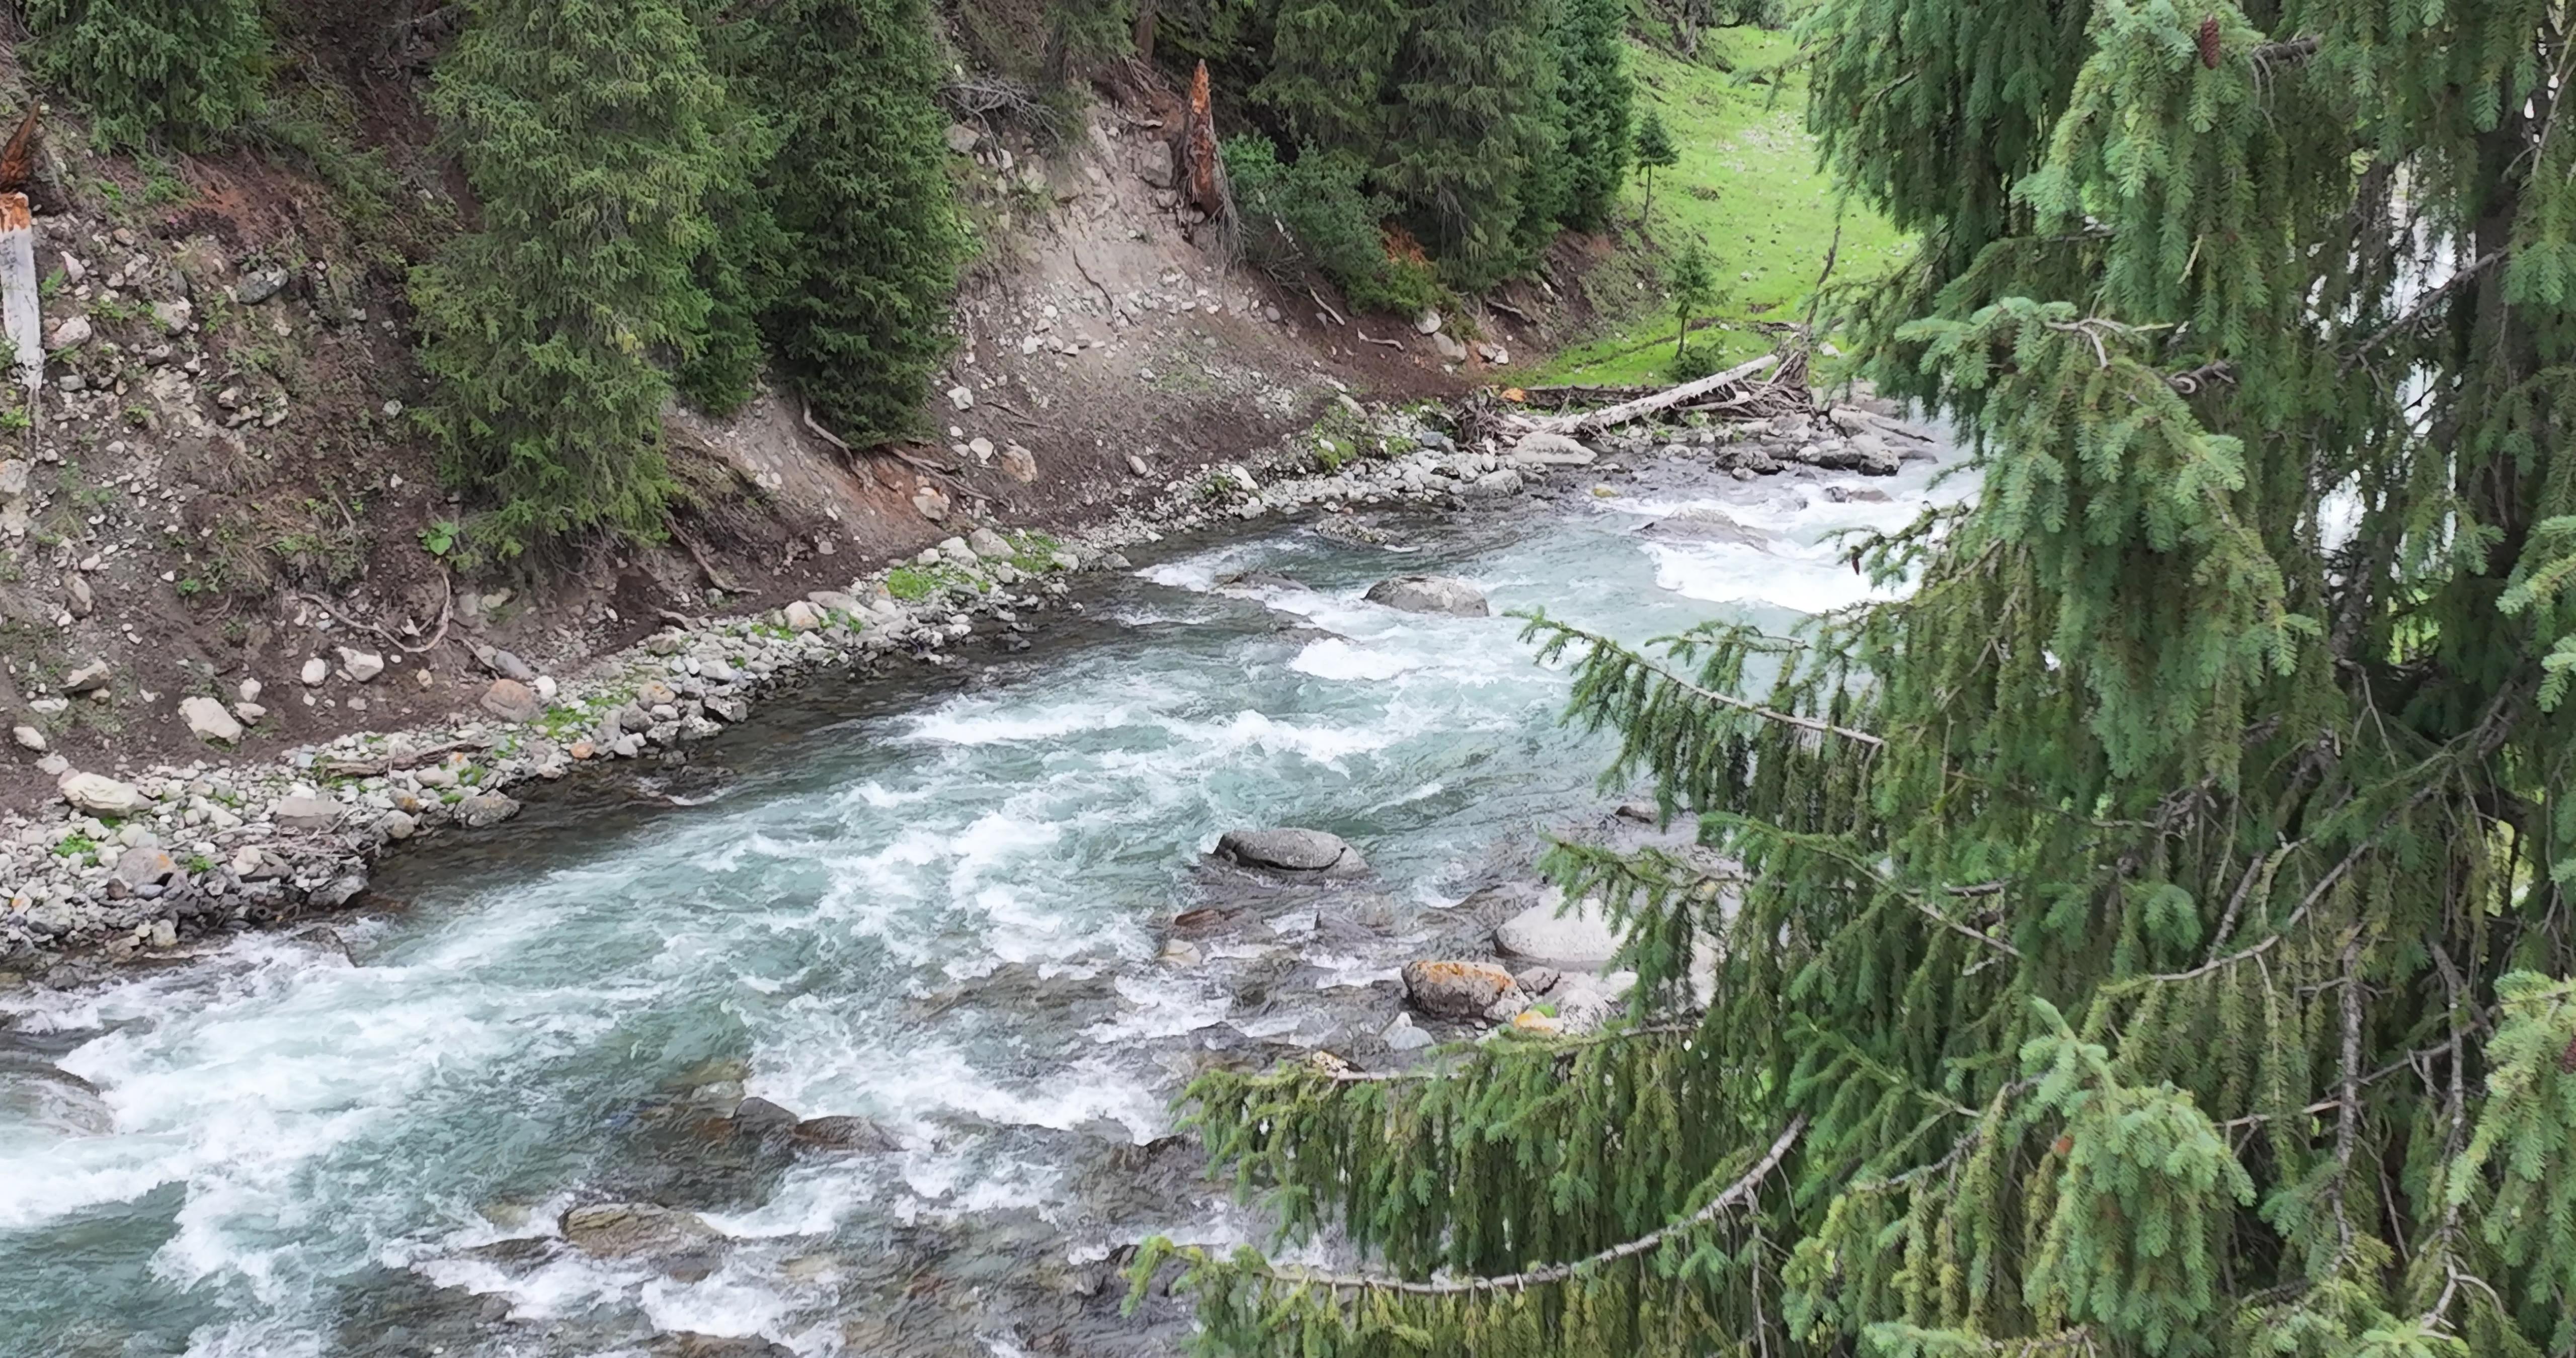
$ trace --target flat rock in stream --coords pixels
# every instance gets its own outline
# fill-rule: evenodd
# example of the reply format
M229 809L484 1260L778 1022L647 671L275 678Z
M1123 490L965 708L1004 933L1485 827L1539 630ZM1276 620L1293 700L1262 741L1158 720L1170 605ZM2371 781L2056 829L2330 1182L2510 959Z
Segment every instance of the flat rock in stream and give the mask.
M1328 832L1299 828L1233 830L1220 837L1215 855L1239 866L1288 874L1343 877L1362 874L1369 870L1363 855L1341 838Z
M598 1203L569 1209L558 1222L567 1241L585 1253L602 1258L631 1258L680 1253L720 1244L726 1237L694 1213L647 1203Z
M1453 577L1425 575L1404 575L1390 578L1371 587L1364 596L1367 601L1401 611L1468 617L1490 617L1490 607L1482 591L1468 581Z

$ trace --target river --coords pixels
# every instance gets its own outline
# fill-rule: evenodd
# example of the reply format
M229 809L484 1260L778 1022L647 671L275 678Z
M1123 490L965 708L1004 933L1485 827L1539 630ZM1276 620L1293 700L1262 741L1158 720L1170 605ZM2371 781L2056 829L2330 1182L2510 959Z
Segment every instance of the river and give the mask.
M113 1125L18 1078L0 1109L0 1354L220 1358L374 1355L1140 1353L1172 1350L1188 1322L1168 1300L1119 1316L1118 1250L1155 1231L1204 1242L1259 1238L1260 1220L1203 1187L1168 1105L1191 1070L1364 1040L1391 1016L1399 961L1475 940L1459 902L1526 867L1543 833L1601 818L1607 741L1560 725L1567 676L1534 663L1516 620L1410 616L1360 601L1367 584L1392 572L1454 572L1486 589L1497 614L1528 605L1633 640L1726 612L1777 624L1864 596L1829 536L1906 521L1932 493L1923 463L1892 480L1783 475L1745 484L1669 462L1647 465L1607 501L1582 492L1453 521L1385 518L1400 547L1349 545L1292 524L1246 539L1162 543L1132 573L1093 581L1018 654L976 647L962 672L827 680L779 702L678 769L568 781L503 830L429 846L383 866L377 888L407 906L292 935L257 935L87 991L0 993L0 1078L47 1063L93 1086ZM1274 902L1182 963L1158 960L1173 916L1246 890L1202 860L1224 829L1284 823L1340 832L1368 854L1376 879L1323 905ZM691 1208L722 1237L676 1263L593 1257L559 1238L565 1208L608 1200ZM872 1118L896 1149L838 1154L726 1136L723 1115L748 1094L798 1113ZM1688 505L1718 505L1770 544L1648 540L1638 526ZM1889 502L1837 502L1828 486L1887 490Z

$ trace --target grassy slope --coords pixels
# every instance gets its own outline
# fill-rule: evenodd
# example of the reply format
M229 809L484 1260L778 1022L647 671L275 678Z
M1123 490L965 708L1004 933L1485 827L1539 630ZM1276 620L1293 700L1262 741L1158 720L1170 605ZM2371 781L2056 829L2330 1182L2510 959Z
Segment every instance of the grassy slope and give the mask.
M1640 107L1658 109L1681 152L1681 164L1656 174L1651 231L1642 239L1635 226L1645 196L1633 176L1619 208L1620 252L1596 268L1586 285L1606 321L1598 338L1557 354L1542 370L1522 375L1528 383L1629 383L1661 381L1672 354L1676 323L1661 286L1663 260L1693 239L1707 250L1721 291L1710 315L1719 323L1694 333L1693 346L1714 343L1728 360L1766 352L1773 346L1749 321L1800 319L1835 232L1837 202L1802 123L1803 83L1793 75L1785 87L1740 82L1739 75L1781 65L1795 54L1788 34L1744 29L1711 35L1709 48L1723 52L1738 75L1686 63L1641 45L1631 47ZM1908 248L1895 230L1857 202L1843 213L1837 279L1880 274Z

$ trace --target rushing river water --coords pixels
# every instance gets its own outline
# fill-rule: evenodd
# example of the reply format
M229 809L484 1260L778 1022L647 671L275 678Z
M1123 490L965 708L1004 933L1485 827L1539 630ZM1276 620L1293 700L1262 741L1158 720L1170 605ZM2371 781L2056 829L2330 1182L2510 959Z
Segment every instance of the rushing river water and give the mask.
M1461 524L1391 520L1402 549L1343 545L1296 526L1226 545L1167 544L1158 562L1087 591L1022 654L973 647L974 675L824 682L697 754L689 768L574 781L501 832L443 842L383 868L377 885L408 908L303 934L244 937L210 956L80 992L0 995L0 1078L43 1061L94 1086L114 1124L22 1077L0 1105L0 1355L71 1355L1134 1353L1169 1350L1187 1319L1167 1300L1121 1318L1116 1251L1157 1230L1204 1242L1257 1237L1259 1221L1209 1194L1168 1107L1191 1070L1365 1040L1392 1016L1396 961L1476 934L1460 899L1519 871L1542 831L1599 815L1605 742L1561 727L1565 674L1534 664L1517 621L1400 615L1359 600L1369 582L1397 571L1467 575L1503 610L1531 605L1636 640L1730 609L1774 622L1862 597L1826 535L1911 518L1931 476L1920 464L1893 482L1786 476L1749 484L1653 466L1609 502L1574 494ZM1378 877L1351 895L1267 903L1187 965L1155 960L1176 913L1250 890L1202 861L1221 830L1278 823L1335 830L1365 850ZM594 1258L560 1239L565 1208L608 1200L695 1209L724 1237L678 1261ZM901 1144L892 1151L832 1154L725 1135L724 1115L747 1093L806 1115L865 1115ZM1717 504L1772 544L1650 541L1638 526L1690 503ZM1894 502L1835 503L1827 486L1868 484Z

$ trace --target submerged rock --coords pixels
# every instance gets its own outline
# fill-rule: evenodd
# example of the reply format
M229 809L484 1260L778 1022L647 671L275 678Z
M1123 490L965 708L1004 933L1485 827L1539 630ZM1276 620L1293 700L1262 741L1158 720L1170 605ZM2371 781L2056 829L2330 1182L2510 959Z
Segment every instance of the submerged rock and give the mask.
M1721 510L1705 506L1693 506L1648 525L1641 534L1658 540L1725 543L1768 551L1769 543L1765 535L1745 527Z
M797 1122L790 1131L791 1139L799 1145L817 1148L862 1153L889 1153L901 1150L900 1140L890 1131L870 1118L854 1115L828 1115Z
M1368 866L1359 852L1340 837L1323 831L1298 828L1231 830L1221 837L1216 849L1217 856L1242 867L1289 873L1346 876L1367 872Z
M1392 577L1371 587L1364 596L1368 601L1401 611L1469 617L1490 617L1490 609L1484 594L1472 583L1454 577L1418 575Z
M721 1243L725 1237L693 1212L644 1203L602 1203L573 1208L564 1213L558 1224L568 1242L585 1253L604 1258L630 1258L682 1252Z
M1520 993L1511 973L1499 966L1487 963L1449 960L1419 960L1405 964L1401 974L1409 999L1417 1008L1437 1016L1466 1019L1484 1017L1497 1003Z
M0 1118L58 1135L87 1137L112 1134L115 1130L115 1116L95 1086L86 1080L47 1064L0 1055Z

